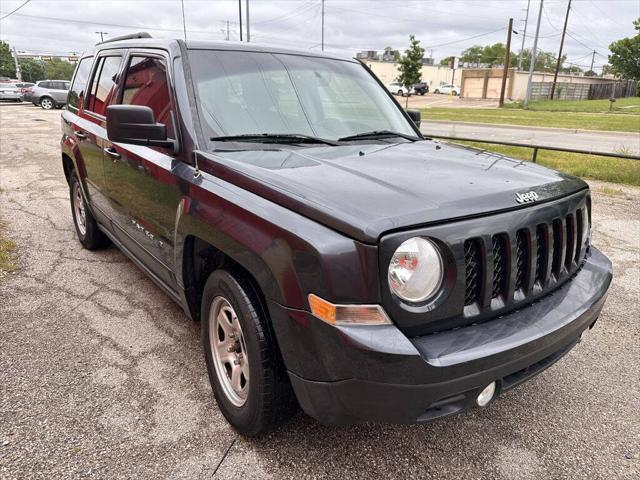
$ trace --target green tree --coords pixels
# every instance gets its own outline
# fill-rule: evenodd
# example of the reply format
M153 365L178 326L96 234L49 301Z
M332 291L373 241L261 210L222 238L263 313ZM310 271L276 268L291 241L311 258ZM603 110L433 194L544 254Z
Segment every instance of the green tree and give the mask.
M15 78L16 74L15 65L14 61L9 44L0 40L0 76L4 77Z
M50 60L44 62L45 70L45 75L47 79L67 80L71 80L75 68L75 64L62 60L59 58L54 58Z
M384 50L383 54L387 56L391 55L394 59L396 62L400 60L401 56L399 51L394 49L390 46L388 46L384 48Z
M640 18L633 21L634 29L639 32L633 37L621 39L612 43L609 47L611 54L608 58L612 73L619 77L634 80L640 80Z
M461 53L460 59L463 63L470 64L475 64L476 69L480 65L482 58L483 52L485 47L479 45L475 45L468 48Z
M416 39L414 35L410 35L410 47L405 51L405 55L399 60L399 82L409 91L411 87L421 81L421 75L422 61L424 54L424 48L420 47L420 41ZM408 106L408 94L406 105Z
M550 52L538 51L536 55L535 67L534 70L539 71L554 72L556 66L557 58L554 54ZM529 70L530 65L531 61L531 52L528 48L522 51L522 64L524 71ZM566 59L566 55L563 55L563 63Z
M485 46L482 51L480 59L480 63L490 67L503 64L506 50L504 44L500 43L496 43L496 44Z
M45 78L45 71L44 66L42 62L31 58L20 58L19 61L22 76L22 80L26 82L30 82L34 83Z
M440 66L450 66L451 62L451 61L454 57L453 56L449 56L442 59L441 60L439 63Z

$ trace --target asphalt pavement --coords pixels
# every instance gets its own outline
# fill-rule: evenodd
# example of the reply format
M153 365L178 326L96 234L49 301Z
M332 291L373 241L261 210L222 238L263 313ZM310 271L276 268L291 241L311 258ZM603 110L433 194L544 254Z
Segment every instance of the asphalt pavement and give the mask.
M479 141L486 140L521 143L536 145L560 147L609 153L618 153L640 155L640 135L636 133L581 130L551 128L508 126L431 120L424 118L421 125L421 131L425 136L434 135L468 138Z
M60 158L60 111L43 111L30 105L0 105L0 220L6 224L6 234L18 244L19 270L0 279L0 479L150 478L296 479L303 478L368 479L389 478L478 479L640 479L640 189L593 182L593 242L614 260L615 278L602 314L589 338L547 371L497 399L490 407L426 424L405 426L369 424L340 428L324 427L301 413L277 431L259 440L240 437L225 423L211 394L201 349L199 325L193 322L115 247L94 253L82 249L75 236Z

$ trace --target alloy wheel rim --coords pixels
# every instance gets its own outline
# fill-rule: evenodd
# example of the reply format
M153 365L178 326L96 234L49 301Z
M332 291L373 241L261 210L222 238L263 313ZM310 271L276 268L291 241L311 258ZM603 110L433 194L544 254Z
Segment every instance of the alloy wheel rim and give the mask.
M215 371L223 391L228 400L236 407L240 407L244 405L247 399L249 388L249 364L243 332L236 313L229 301L221 296L216 296L213 300L209 313L209 338Z
M79 231L82 236L86 235L86 212L83 198L78 183L74 183L73 194L73 205L77 226Z
M41 103L42 103L42 106L46 109L50 109L52 106L52 102L48 99L43 99Z

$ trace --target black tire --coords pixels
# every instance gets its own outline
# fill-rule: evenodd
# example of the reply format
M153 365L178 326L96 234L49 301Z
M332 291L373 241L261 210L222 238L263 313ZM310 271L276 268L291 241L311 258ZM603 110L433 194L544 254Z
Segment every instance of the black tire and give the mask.
M82 191L79 180L75 172L72 172L69 183L72 215L78 239L84 248L90 250L96 250L108 247L110 245L110 241L106 235L100 230L95 219L90 211L86 206L86 200ZM76 207L75 201L80 201L82 205L83 213L82 215ZM76 195L80 196L79 200L76 199ZM84 214L84 220L81 219Z
M40 107L46 110L51 110L55 108L55 104L54 100L50 97L44 96L46 97L42 97L39 101Z
M435 89L434 92L434 94L439 94L439 92L440 94L439 89Z
M229 423L240 433L247 436L261 435L277 427L293 415L297 409L297 404L267 313L254 288L241 271L216 270L209 277L204 288L201 309L201 327L205 358L211 386L219 408ZM249 378L246 396L242 405L236 406L228 395L216 371L215 361L210 339L211 315L215 303L219 302L220 297L226 299L235 313L241 329L241 337L248 361Z
M396 95L399 96L401 96L402 98L403 94L403 90L399 89L401 90L398 90Z
M457 92L454 90L453 89L452 94L453 96L457 96Z

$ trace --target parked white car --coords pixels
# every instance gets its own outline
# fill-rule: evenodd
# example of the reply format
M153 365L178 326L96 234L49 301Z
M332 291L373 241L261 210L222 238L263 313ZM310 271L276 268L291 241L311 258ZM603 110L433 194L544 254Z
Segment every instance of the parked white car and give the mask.
M13 83L6 82L2 82L0 85L0 100L7 100L17 102L22 102L22 93L20 89Z
M393 82L384 86L390 91L393 95L406 96L404 95L409 94L413 93L412 89L407 90L405 86L398 82Z
M459 94L460 90L460 86L459 85L449 84L445 84L438 87L436 87L433 91L433 93L438 94L438 93L447 94L451 94L455 96Z

